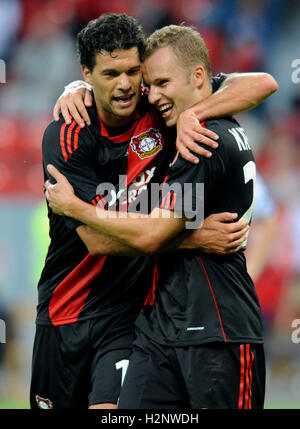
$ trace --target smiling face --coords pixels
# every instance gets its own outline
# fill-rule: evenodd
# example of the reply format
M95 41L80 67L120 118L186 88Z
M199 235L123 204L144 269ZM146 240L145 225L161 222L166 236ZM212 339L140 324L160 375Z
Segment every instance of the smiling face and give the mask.
M120 126L125 125L131 121L134 116L140 93L140 86L142 77L141 64L138 49L134 47L127 50L116 50L111 53L104 51L96 55L96 62L92 71L85 66L82 69L85 80L93 86L95 100L98 112L103 122L109 126Z
M149 102L157 107L166 123L170 127L176 125L180 113L200 101L200 94L194 72L188 73L182 69L177 58L170 47L164 47L157 50L143 62L143 72L145 83L150 86L149 98Z

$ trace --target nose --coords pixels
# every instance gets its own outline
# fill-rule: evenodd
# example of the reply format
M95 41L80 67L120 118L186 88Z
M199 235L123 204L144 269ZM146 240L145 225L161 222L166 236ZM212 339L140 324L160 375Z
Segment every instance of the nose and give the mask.
M149 99L150 104L154 104L158 103L158 102L160 98L161 97L157 87L151 85L149 91L148 99Z
M131 88L132 85L131 84L129 77L128 78L127 74L124 73L120 75L118 82L118 89L123 91L124 92L128 92Z

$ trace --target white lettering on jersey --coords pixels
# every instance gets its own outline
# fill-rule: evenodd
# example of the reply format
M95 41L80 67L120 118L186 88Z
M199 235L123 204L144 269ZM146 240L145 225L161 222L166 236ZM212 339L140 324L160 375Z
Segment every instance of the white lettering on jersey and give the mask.
M240 128L232 128L227 130L232 134L236 141L239 149L240 151L245 150L251 150L248 140L248 139L245 133L244 129L239 127Z
M291 67L296 69L292 72L292 74L291 79L292 77L292 82L296 84L300 83L300 59L294 59L291 64Z
M120 204L121 205L131 203L145 190L147 189L147 185L151 180L154 174L156 168L155 166L139 174L133 181L126 192L125 183L126 176L120 176L119 185L119 191L116 193L115 187L110 187L109 191L111 197L109 203L108 202L109 207L113 206L118 199Z
M244 219L248 221L249 224L252 215L254 199L254 193L256 177L256 166L254 162L255 161L250 161L244 165L243 169L244 177L244 181L246 185L248 182L252 182L252 192L253 198L251 203L248 209L241 217L241 219ZM246 238L243 244L243 247L246 247L248 238L249 230L246 235Z

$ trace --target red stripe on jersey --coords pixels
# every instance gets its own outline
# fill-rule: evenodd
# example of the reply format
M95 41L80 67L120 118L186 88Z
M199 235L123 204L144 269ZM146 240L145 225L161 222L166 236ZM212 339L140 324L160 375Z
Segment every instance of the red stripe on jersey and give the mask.
M246 374L245 381L246 385L245 390L245 399L244 408L247 409L248 409L249 405L249 399L250 383L250 373L249 375L250 369L250 344L246 344Z
M244 383L245 367L244 347L244 344L241 344L240 347L240 380L239 393L239 397L238 408L241 409L243 408L244 387Z
M251 354L250 371L250 384L249 401L249 407L247 408L251 409L252 407L252 387L251 389L252 385L252 367L254 359L254 355L252 351L251 350Z
M102 205L103 203L103 207L105 210L105 206L107 203L102 194L101 193L100 197L98 196L97 198L100 198Z
M167 199L165 205L165 209L169 209L170 207L171 192L168 192L167 197Z
M61 128L60 131L60 143L63 156L65 161L67 161L68 157L65 147L65 137L64 139L66 125L68 124L64 123Z
M101 205L102 208L105 209L106 201L103 197L102 195L97 195L92 201L92 203L94 206Z
M160 208L163 208L165 201L166 197L165 196L162 200L161 205L160 203Z
M168 175L166 176L165 176L164 180L162 186L163 184L161 191L162 194L165 184L167 181L169 177L169 175ZM163 208L165 201L166 197L163 197L160 205L160 208Z
M171 202L170 210L174 210L176 200L177 196L178 195L174 193L172 199L172 204Z
M252 409L252 367L254 359L254 355L251 349L250 344L240 344L240 360L241 364L240 369L240 381L239 396L238 409Z
M78 147L78 135L81 129L82 128L78 125L75 131L74 136L74 151L76 151Z
M158 272L157 261L155 264L153 276L153 281L152 286L144 303L144 306L149 305L149 306L153 306L155 297L155 290L157 289L158 279L159 277ZM156 256L155 258L157 259ZM143 309L142 310L143 312Z
M105 207L100 197L98 195L96 198L98 203L100 204L103 209L105 209Z
M72 148L71 143L72 133L73 129L76 124L76 122L74 119L72 123L69 127L67 133L67 147L69 155L73 154L72 153Z
M169 175L165 176L163 183L164 186L165 184L169 178ZM163 189L163 188L162 187L162 189Z
M106 256L91 256L89 253L81 262L54 290L49 306L49 314L51 321L54 326L72 323L77 322L79 314L85 303L86 299L90 292L92 282L100 273L106 260Z
M198 257L202 266L207 280L211 291L216 308L220 324L223 335L224 341L227 342L227 340L223 327L223 325L219 310L216 300L211 283L206 270L203 263L199 255Z

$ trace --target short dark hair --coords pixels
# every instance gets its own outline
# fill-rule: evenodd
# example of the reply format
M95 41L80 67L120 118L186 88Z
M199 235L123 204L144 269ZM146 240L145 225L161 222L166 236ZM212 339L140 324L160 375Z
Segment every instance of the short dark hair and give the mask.
M77 48L81 64L86 66L92 71L96 63L96 54L104 51L112 53L115 49L122 49L126 50L137 46L141 61L143 57L145 46L145 38L143 30L141 26L136 19L125 14L107 13L89 22L77 35Z

